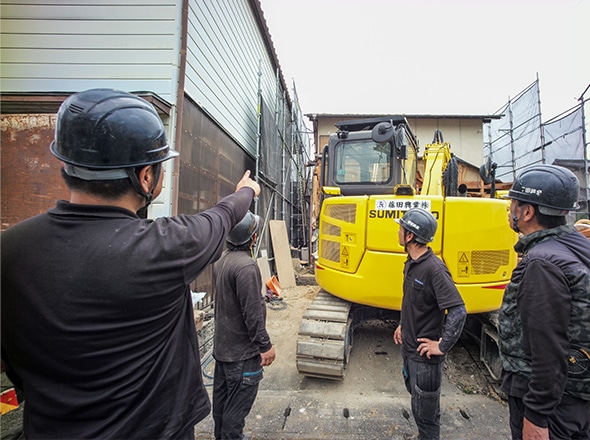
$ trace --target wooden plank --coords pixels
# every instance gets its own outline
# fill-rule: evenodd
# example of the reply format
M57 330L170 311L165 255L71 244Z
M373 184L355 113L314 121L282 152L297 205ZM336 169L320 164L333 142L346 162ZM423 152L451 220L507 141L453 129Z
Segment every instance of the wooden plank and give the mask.
M257 258L257 263L261 273L261 277L262 285L261 294L266 296L267 290L266 282L271 278L271 274L267 256L265 251L261 257Z
M269 220L269 226L278 278L282 288L296 287L296 283L291 256L290 255L290 247L285 222L281 220Z

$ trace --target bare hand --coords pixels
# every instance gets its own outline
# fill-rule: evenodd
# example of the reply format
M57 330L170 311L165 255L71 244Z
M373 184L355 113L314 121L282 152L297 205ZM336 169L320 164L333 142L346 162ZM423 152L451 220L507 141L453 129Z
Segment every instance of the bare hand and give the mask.
M441 340L440 338L438 341L431 340L427 338L418 338L417 340L420 344L417 349L421 357L425 354L428 359L430 359L432 355L438 355L440 356L445 354L439 350L439 344Z
M550 440L548 428L542 428L530 422L525 416L523 424L523 431L522 440Z
M399 325L394 332L393 337L395 344L402 344L402 332L401 325Z
M261 365L262 367L271 365L275 359L276 356L274 347L271 347L271 349L264 353L261 353Z
M250 172L248 169L244 174L241 179L237 184L236 187L236 191L237 191L244 187L249 187L253 189L256 197L260 194L260 187L258 183L250 178Z

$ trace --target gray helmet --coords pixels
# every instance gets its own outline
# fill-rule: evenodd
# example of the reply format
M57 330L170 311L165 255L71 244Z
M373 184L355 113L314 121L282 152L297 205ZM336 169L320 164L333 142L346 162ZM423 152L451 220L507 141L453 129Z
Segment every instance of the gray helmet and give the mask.
M573 211L579 209L578 199L579 195L579 183L578 179L573 172L566 168L554 165L535 165L524 170L516 179L507 197L527 203L538 205L540 213L551 216L561 216L566 215L568 211Z
M61 105L57 115L55 134L55 140L51 143L50 150L57 158L66 164L66 173L85 180L107 180L120 179L129 177L124 169L159 163L177 156L177 152L170 149L167 142L163 123L152 105L142 98L126 92L110 89L92 89L70 95Z
M437 227L437 222L434 216L428 211L422 208L412 208L405 213L402 218L396 221L405 229L415 235L417 242L424 244L434 241L434 237Z
M249 210L242 220L237 224L234 227L226 238L226 241L230 243L235 246L240 246L248 243L253 236L257 231L259 226L260 218L259 216L252 213Z

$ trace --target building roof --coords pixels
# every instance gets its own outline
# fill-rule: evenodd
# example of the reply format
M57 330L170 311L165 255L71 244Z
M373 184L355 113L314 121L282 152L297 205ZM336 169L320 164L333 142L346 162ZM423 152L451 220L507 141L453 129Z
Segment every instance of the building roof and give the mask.
M358 119L382 117L390 117L394 119L397 119L401 117L420 119L477 119L482 120L485 122L489 122L493 119L500 119L502 115L449 115L439 114L440 115L432 114L405 114L391 115L389 116L381 114L356 114L348 113L350 114L336 113L315 113L304 115L311 121L317 120L319 118L344 118L349 119L353 118Z
M278 70L279 79L282 87L286 94L289 105L292 102L290 97L289 90L286 85L282 70L280 64L269 29L264 13L261 6L260 0L248 0L256 13L256 17L270 56L275 66Z

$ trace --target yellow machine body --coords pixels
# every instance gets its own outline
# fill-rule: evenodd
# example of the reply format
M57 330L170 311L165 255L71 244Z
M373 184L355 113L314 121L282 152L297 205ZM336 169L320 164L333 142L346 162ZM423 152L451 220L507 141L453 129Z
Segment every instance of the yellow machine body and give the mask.
M321 207L318 232L319 241L315 272L317 282L326 292L353 303L400 311L402 301L403 269L407 256L398 239L399 225L396 221L411 207L422 207L432 212L439 222L433 243L429 244L435 254L445 262L465 302L468 313L482 313L499 309L504 289L508 283L517 258L513 247L518 238L508 225L508 202L503 199L445 195L444 173L452 158L449 144L442 142L442 133L441 140L427 146L423 156L424 166L424 178L420 189L415 188L415 178L411 181L398 179L406 191L387 190L375 192L369 184L362 186L363 194L343 180L341 195L330 185L332 196L325 196ZM357 169L367 153L359 154L362 135L352 132L331 139L329 159L338 160L340 169L352 163ZM389 160L399 167L399 176L415 176L415 154L411 149L412 145L404 146L403 157ZM337 149L347 141L358 149L347 147L349 152L339 158ZM331 172L331 164L324 164L326 175ZM371 149L383 151L383 143ZM377 157L382 165L383 155ZM376 169L375 165L369 164L370 169Z
M316 278L320 286L329 293L353 303L400 311L402 298L403 268L407 255L398 240L399 224L394 220L401 218L406 210L395 209L396 206L427 206L438 220L438 228L434 240L430 245L436 255L445 262L465 302L468 313L488 312L499 308L504 289L510 278L512 270L516 263L516 255L513 249L516 235L506 232L508 228L508 205L504 200L460 197L424 196L352 196L334 197L324 200L321 212L318 254L316 266Z

